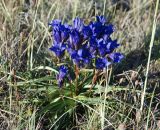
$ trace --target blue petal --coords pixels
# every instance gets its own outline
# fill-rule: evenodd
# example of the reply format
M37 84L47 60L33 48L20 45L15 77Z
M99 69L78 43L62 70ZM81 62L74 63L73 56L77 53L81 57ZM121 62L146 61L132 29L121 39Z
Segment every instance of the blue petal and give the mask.
M72 30L70 34L70 42L72 45L73 46L74 44L75 49L78 49L81 44L82 39L80 33L76 30Z
M76 17L73 22L73 24L74 28L78 31L82 31L83 25L84 25L82 20L78 17Z
M90 48L89 48L91 53L95 53L97 51L98 47L97 39L95 37L91 37L89 43Z
M64 55L66 48L66 46L67 45L63 44L58 43L60 44L55 44L50 48L49 49L55 53L55 54L58 58L62 58Z
M87 38L91 37L92 33L92 31L90 27L91 26L84 26L82 30L82 31L84 38L85 39L89 39Z
M69 70L67 66L61 65L59 68L59 73L57 77L58 82L58 86L61 87L62 87L64 79L67 77L68 73Z
M109 52L113 52L115 48L116 48L120 45L117 43L117 40L111 41L113 40L109 40L107 44L107 49L111 51Z
M58 27L56 28L54 28L53 33L54 40L58 43L62 41L61 37L61 33Z
M101 38L103 36L104 32L104 27L101 22L91 22L90 25L89 25L92 30L93 36L99 38Z
M106 26L105 27L105 34L110 35L115 31L115 27L111 24Z
M97 58L95 64L96 65L96 69L102 69L110 65L112 63L108 62L109 61L105 58Z
M69 37L70 30L71 29L67 28L67 26L60 26L61 36L63 42L65 42Z
M124 57L121 53L113 53L109 55L109 58L115 63L119 63Z
M107 23L106 22L106 18L102 15L100 16L96 16L96 19L97 21L102 23L103 24Z

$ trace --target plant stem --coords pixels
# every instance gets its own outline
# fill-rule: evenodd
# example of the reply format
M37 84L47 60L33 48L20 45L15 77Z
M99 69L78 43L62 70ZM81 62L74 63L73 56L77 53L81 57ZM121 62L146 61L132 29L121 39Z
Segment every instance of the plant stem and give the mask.
M77 65L75 65L75 71L76 79L75 92L76 96L77 95L79 90L78 87L78 83L79 73L79 69Z
M152 34L150 44L149 53L147 67L146 73L145 77L146 75L144 86L143 91L141 95L141 104L140 111L142 112L143 111L143 107L144 101L146 90L148 77L149 67L151 58L151 54L154 40L155 36L156 28L157 21L156 18L158 10L159 0L157 0L156 5L155 13L154 18L152 30Z

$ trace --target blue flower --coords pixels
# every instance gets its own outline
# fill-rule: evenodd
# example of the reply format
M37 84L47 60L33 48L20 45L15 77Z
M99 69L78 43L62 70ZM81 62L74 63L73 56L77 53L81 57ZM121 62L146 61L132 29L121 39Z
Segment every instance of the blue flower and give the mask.
M120 53L114 53L114 51L119 45L116 40L112 40L111 35L115 30L114 26L111 24L107 24L107 22L105 18L102 14L101 16L96 16L96 21L92 21L88 24L84 24L84 21L78 17L75 18L72 25L64 24L59 20L54 20L48 25L51 25L52 29L52 34L54 43L50 49L52 51L53 51L58 58L63 58L66 49L69 54L70 58L77 67L81 68L86 67L93 66L95 65L95 68L101 70L107 67L112 63L117 63L121 61L121 60L124 56ZM59 69L59 73L57 77L58 83L60 87L62 86L65 79L72 80L73 75L72 77L69 73L68 67L64 66L60 66ZM93 61L96 61L94 65Z
M68 51L72 60L74 63L75 64L80 68L82 68L84 66L81 59L80 58L78 54L78 51L77 50L69 49L69 51Z
M70 29L69 25L66 24L61 26L60 27L61 34L62 42L66 42L69 37Z
M112 53L114 50L115 49L120 45L117 43L117 40L113 40L113 41L110 39L108 39L106 48L107 48L108 51L107 54Z
M60 43L56 44L58 43L54 44L51 48L48 48L55 53L55 54L58 58L62 58L64 56L66 48L66 45L61 43L60 45Z
M53 20L52 23L48 24L52 26L52 31L53 29L52 33L53 31L52 36L54 37L54 41L58 43L60 42L64 42L68 39L70 30L68 25L67 24L63 25L62 24L60 20Z
M84 63L85 64L89 64L91 60L94 56L95 55L91 54L88 48L84 47L84 48L78 50L77 54L78 54L80 61L81 59Z
M89 41L89 46L90 52L95 54L96 53L98 49L98 45L96 37L91 37Z
M106 18L102 15L100 16L96 16L96 18L97 22L101 22L103 24L107 23L106 22Z
M104 28L105 29L102 23L100 22L91 22L89 25L92 30L93 36L99 38L101 38L104 34L104 30L105 32Z
M109 36L110 35L115 31L115 27L111 24L104 27L104 33Z
M52 36L54 37L54 41L58 43L60 43L62 41L61 37L61 33L59 27L60 26L56 26L53 28L53 32Z
M87 47L87 45L83 45L83 47L82 48L78 50L68 49L69 55L70 53L71 58L76 65L80 68L81 68L89 64L90 64L90 63L92 59L93 57L94 59L94 55L91 53L90 52L90 51Z
M96 69L103 69L111 64L112 63L108 62L109 61L105 58L97 58L95 62Z
M97 44L98 44L97 48L98 48L99 55L102 57L104 57L107 53L108 49L107 51L107 44L102 38L98 40Z
M70 41L69 44L70 44L72 48L77 49L82 45L82 40L83 40L81 35L77 30L73 29L72 31L71 29L69 40Z
M124 57L122 54L117 52L118 53L111 53L109 56L110 59L115 63L119 63Z
M112 41L109 37L107 40L101 38L100 40L99 38L97 45L98 43L98 47L99 55L102 57L106 56L106 54L109 54L113 52L115 48L116 48L120 45L117 43L117 40Z
M82 30L82 32L84 40L85 40L91 37L92 35L92 31L90 27L91 26L84 26Z
M75 29L80 32L81 32L84 25L82 20L78 17L76 17L73 21L73 25L74 29Z
M69 74L69 70L67 66L61 65L59 68L59 74L57 76L58 83L59 87L62 87L64 80L68 75Z

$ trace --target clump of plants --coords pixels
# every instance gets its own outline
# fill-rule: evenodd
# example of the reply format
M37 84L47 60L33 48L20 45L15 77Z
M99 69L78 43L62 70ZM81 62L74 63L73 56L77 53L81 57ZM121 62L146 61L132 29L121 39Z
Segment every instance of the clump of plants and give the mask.
M72 25L64 24L59 20L53 20L50 24L52 28L53 44L50 50L53 51L58 60L58 64L63 64L59 66L59 73L57 76L58 84L60 88L64 85L64 81L68 80L68 81L72 82L76 79L77 79L79 75L79 71L84 68L92 69L97 70L102 70L105 68L110 67L113 63L117 63L120 62L123 57L122 53L116 52L115 53L115 49L121 45L117 43L117 40L112 40L111 35L115 29L113 25L111 24L106 24L106 20L104 16L96 16L96 21L92 21L88 24L84 24L86 23L81 19L77 17L73 20L73 24ZM74 72L75 76L70 75ZM69 71L75 68L73 72Z
M120 53L114 50L120 46L120 44L116 42L118 41L111 38L112 33L116 30L112 24L107 24L107 21L104 16L96 16L96 21L90 21L89 23L85 23L81 18L77 17L73 20L73 24L71 25L64 23L64 24L59 20L53 20L49 25L51 26L52 30L53 43L50 49L54 54L56 59L56 64L58 69L58 73L56 78L57 80L57 86L59 86L59 89L49 94L53 94L52 95L51 103L46 107L51 109L57 117L60 117L62 118L59 124L59 128L65 128L62 122L65 117L61 117L64 113L71 113L76 111L81 112L82 109L76 109L83 107L78 103L83 102L87 103L89 98L94 98L91 91L92 89L96 90L94 86L99 82L96 82L99 75L104 70L108 70L114 63L118 63L122 60L124 56ZM68 116L73 117L69 114ZM90 87L85 87L88 85ZM67 125L66 122L64 124ZM64 115L67 116L67 114Z

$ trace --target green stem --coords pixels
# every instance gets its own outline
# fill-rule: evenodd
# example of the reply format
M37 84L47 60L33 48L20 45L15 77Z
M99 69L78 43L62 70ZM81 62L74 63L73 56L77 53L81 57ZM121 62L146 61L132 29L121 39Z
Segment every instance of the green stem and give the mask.
M151 58L151 54L154 41L156 31L157 21L156 19L158 11L159 0L157 0L156 5L155 13L154 18L152 30L152 34L150 43L149 52L148 60L147 64L147 68L145 77L147 77L145 79L144 86L141 96L141 103L140 109L141 113L143 110L144 100L146 92L148 77L149 70Z
M77 95L79 90L78 87L78 83L79 73L79 69L77 65L75 65L75 70L76 80L75 93Z

